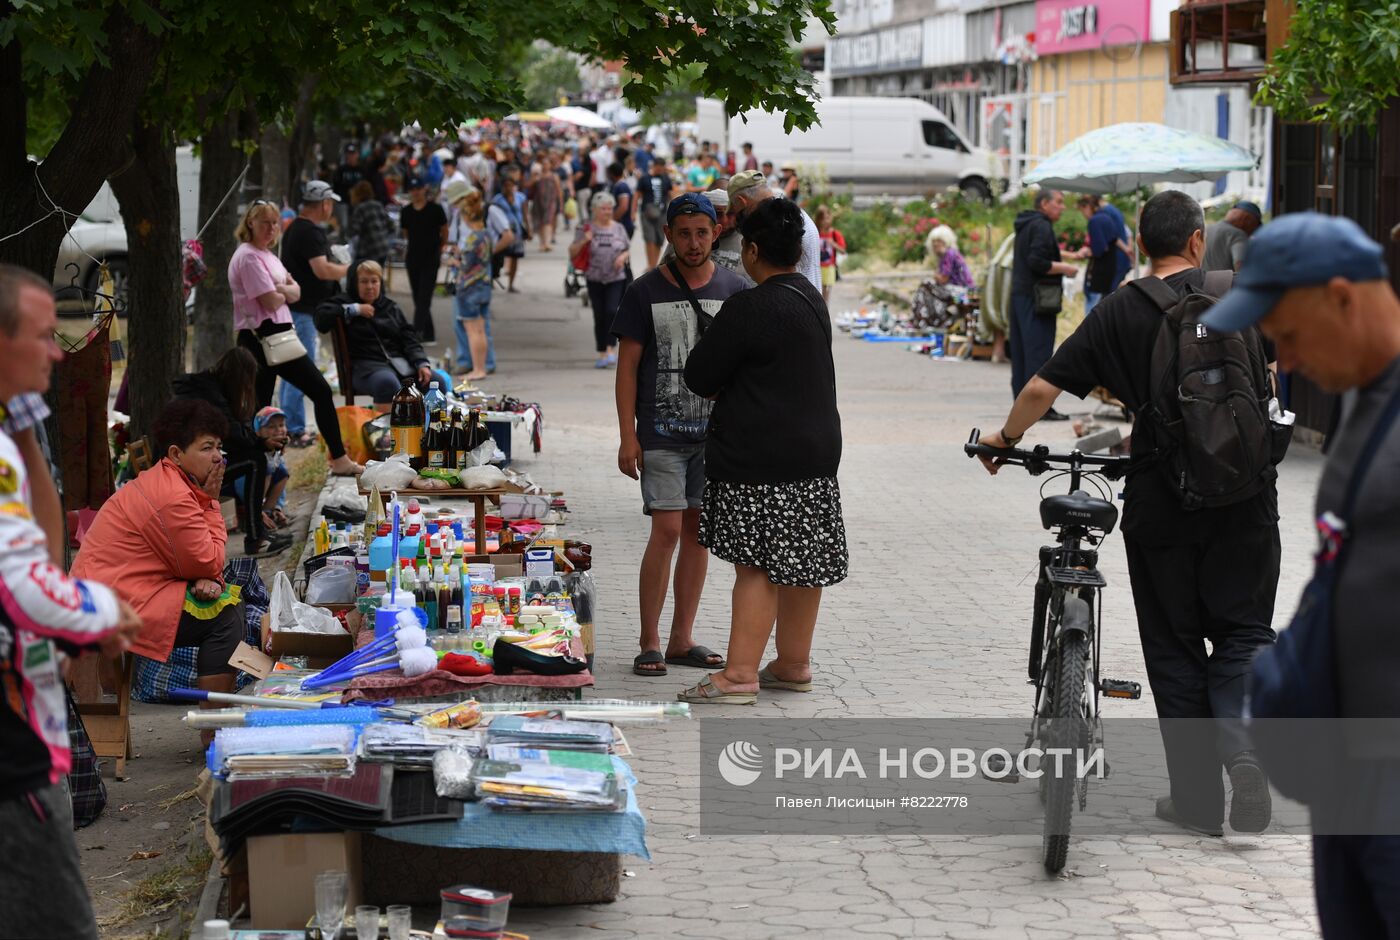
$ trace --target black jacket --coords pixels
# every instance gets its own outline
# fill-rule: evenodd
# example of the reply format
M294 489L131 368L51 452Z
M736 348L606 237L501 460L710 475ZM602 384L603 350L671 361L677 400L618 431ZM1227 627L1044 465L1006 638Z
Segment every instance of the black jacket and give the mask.
M224 448L236 461L249 459L266 452L262 441L253 430L249 422L241 421L234 414L217 377L209 371L185 374L172 380L173 398L203 400L216 408L229 422L229 432L223 442Z
M315 324L320 332L330 332L337 320L345 323L348 352L352 362L388 363L386 356L401 356L416 368L429 363L419 337L397 304L382 292L373 304L376 313L371 319L356 315L347 319L344 308L348 304L361 304L357 290L357 275L360 262L355 262L346 275L347 290L321 303L315 310Z
M1014 222L1015 240L1013 257L1011 290L1015 294L1032 294L1036 282L1047 277L1052 264L1061 260L1060 250L1051 221L1039 210L1031 209L1020 212Z

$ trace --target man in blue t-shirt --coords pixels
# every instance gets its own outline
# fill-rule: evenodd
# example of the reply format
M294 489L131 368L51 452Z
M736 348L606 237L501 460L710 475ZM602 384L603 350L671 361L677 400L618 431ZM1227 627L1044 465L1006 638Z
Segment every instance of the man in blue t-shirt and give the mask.
M621 442L618 455L619 471L641 483L644 513L651 517L651 530L640 568L640 650L632 670L639 676L663 676L669 664L712 669L723 668L724 658L694 641L693 630L709 554L698 542L699 515L705 483L704 449L712 404L689 391L683 380L684 366L703 329L728 297L746 288L739 276L715 264L710 255L717 226L717 213L706 195L686 193L670 201L666 209L665 236L675 249L675 261L647 272L628 286L611 329L619 339L616 398ZM662 654L659 625L675 556L676 595L669 640Z
M1089 314L1102 298L1113 292L1122 282L1131 268L1131 260L1126 240L1127 235L1124 220L1118 209L1095 195L1084 195L1078 201L1078 206L1088 223L1089 244L1082 255L1091 259L1085 286L1085 314Z
M614 219L624 226L629 242L634 235L635 197L633 188L624 177L626 171L622 163L614 162L607 167L607 174L609 191L614 198Z

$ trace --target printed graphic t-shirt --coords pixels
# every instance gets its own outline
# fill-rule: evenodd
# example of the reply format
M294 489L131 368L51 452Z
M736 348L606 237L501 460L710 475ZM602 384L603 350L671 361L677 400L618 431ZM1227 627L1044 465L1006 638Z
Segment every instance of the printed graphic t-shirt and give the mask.
M689 391L682 378L686 362L699 337L698 318L682 290L665 279L658 268L635 280L624 295L612 327L612 334L641 342L643 349L638 371L636 413L638 439L643 450L686 448L705 442L712 404ZM714 317L726 299L748 286L736 275L717 265L709 283L693 291L703 311Z

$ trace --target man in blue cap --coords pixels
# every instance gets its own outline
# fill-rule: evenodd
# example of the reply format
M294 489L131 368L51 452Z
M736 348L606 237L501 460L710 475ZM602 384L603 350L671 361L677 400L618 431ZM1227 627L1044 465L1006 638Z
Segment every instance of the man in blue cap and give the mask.
M1315 505L1317 517L1342 515L1346 490L1362 450L1391 398L1400 393L1400 302L1388 279L1382 250L1353 220L1300 212L1278 218L1257 235L1233 288L1201 321L1213 330L1240 330L1256 324L1277 345L1279 367L1302 374L1327 391L1347 394L1347 408L1339 431L1332 438ZM1340 792L1323 804L1312 806L1316 895L1322 931L1325 937L1395 937L1400 920L1400 845L1400 815L1400 740L1376 732L1377 722L1338 722L1347 765L1329 769ZM1351 517L1340 521L1349 546L1333 587L1332 626L1340 718L1400 719L1400 631L1395 628L1400 606L1400 424L1395 421L1385 433L1358 491Z
M1184 192L1168 190L1155 195L1141 210L1137 241L1151 262L1150 275L1107 296L1023 388L1000 430L981 438L992 447L1015 446L1066 390L1081 398L1103 385L1137 417L1131 441L1132 466L1125 485L1122 531L1147 676L1162 729L1171 793L1156 800L1158 817L1202 834L1222 835L1225 805L1222 768L1231 781L1230 825L1237 832L1261 832L1271 820L1269 788L1242 728L1246 673L1259 649L1276 639L1271 627L1280 560L1275 473L1271 464L1238 501L1207 508L1188 507L1165 459L1176 446L1157 418L1159 391L1152 386L1155 353L1165 314L1154 293L1203 292L1204 217L1200 205ZM1267 398L1266 355L1257 337L1250 336L1259 358L1254 399ZM984 460L989 472L996 473L996 461ZM1219 736L1201 732L1218 724Z
M1228 211L1224 220L1207 227L1204 259L1201 266L1204 271L1238 271L1243 260L1250 237L1262 226L1262 212L1254 202L1242 201Z
M627 476L640 480L644 514L651 517L651 530L639 574L640 651L634 660L633 673L644 676L666 676L668 664L713 669L724 666L724 658L694 641L693 630L708 563L708 552L698 542L699 520L705 481L704 454L711 404L689 390L682 379L685 364L700 335L728 297L746 288L742 278L712 261L712 244L718 228L715 207L704 193L684 193L667 204L665 236L674 250L674 259L643 274L626 289L611 331L620 338L615 393L620 436L618 467ZM658 624L672 576L673 555L675 599L671 629L663 655Z

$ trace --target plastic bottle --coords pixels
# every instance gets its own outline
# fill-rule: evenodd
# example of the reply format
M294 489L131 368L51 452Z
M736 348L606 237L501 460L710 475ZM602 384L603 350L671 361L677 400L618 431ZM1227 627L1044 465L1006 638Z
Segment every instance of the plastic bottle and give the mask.
M435 413L446 406L446 398L441 391L438 381L431 381L428 390L423 396L422 400L425 411L425 421Z
M220 919L204 921L202 935L207 940L230 940L231 934L229 921Z

